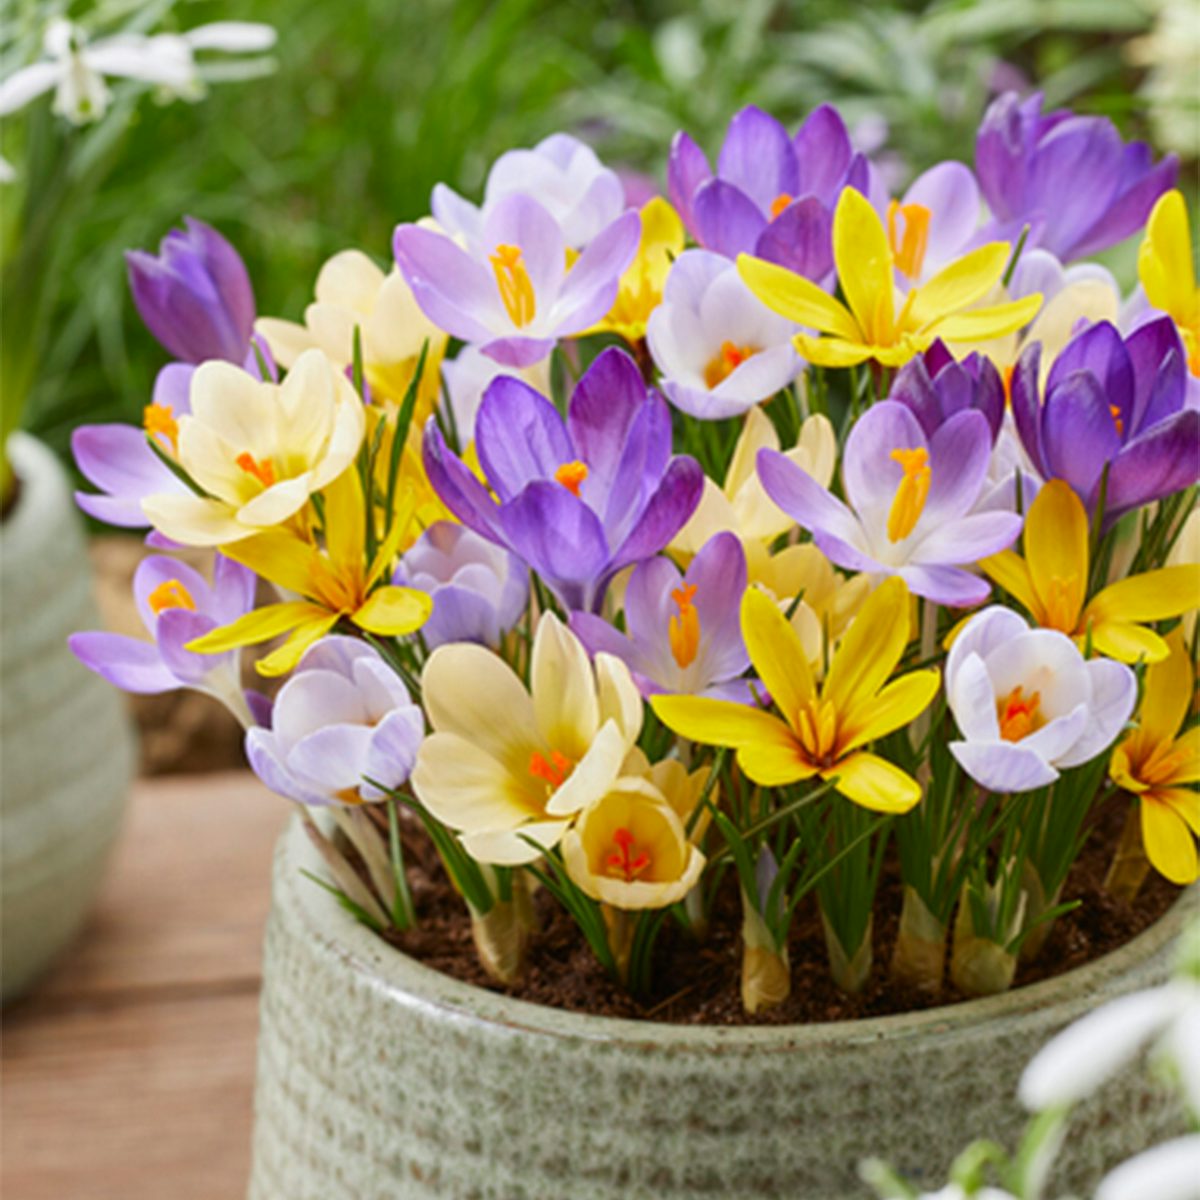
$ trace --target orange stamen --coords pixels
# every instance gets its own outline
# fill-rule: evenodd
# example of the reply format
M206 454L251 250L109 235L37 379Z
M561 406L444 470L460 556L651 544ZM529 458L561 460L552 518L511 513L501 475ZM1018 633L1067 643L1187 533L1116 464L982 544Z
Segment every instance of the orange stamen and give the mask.
M776 219L792 202L794 198L791 194L785 193L779 193L772 202L770 208L770 216L771 220Z
M1044 719L1040 711L1040 693L1036 692L1025 698L1021 685L1017 687L997 706L1001 737L1011 742L1019 741L1044 724Z
M552 750L549 759L536 751L531 754L528 767L529 773L536 778L543 780L552 790L558 790L572 770L572 762L558 750Z
M172 453L177 453L179 428L170 406L151 403L143 408L143 425L147 434L160 436L168 440Z
M650 854L645 850L635 853L635 843L633 834L627 828L619 827L613 832L613 843L618 849L607 857L606 868L609 874L623 876L627 882L631 882L651 865Z
M719 352L706 366L704 376L707 388L714 388L732 373L741 364L758 352L757 348L746 346L739 346L727 340L722 342Z
M926 206L914 203L902 205L893 199L888 206L887 215L888 240L892 250L896 268L909 279L915 279L920 275L927 248L932 211ZM904 225L902 236L898 229L897 215L903 217Z
M1001 374L1004 392L1006 407L1011 407L1012 387L1012 382L1015 371L1015 364L1010 364L1002 369Z
M269 458L256 459L248 452L242 452L235 460L237 466L255 478L265 489L275 485L276 477L273 465Z
M147 597L147 602L152 612L156 615L170 608L184 608L194 611L196 607L194 600L185 586L177 579L169 579L158 585Z
M685 669L695 660L698 650L701 631L699 617L693 601L697 588L695 584L687 584L680 588L672 590L671 597L678 607L679 615L670 617L668 632L669 642L673 656L681 669Z
M588 478L589 470L586 464L578 460L562 464L555 472L554 479L578 498L582 483Z
M1114 424L1119 435L1124 436L1124 423L1121 414L1121 410L1119 406L1115 405L1110 405L1110 411Z

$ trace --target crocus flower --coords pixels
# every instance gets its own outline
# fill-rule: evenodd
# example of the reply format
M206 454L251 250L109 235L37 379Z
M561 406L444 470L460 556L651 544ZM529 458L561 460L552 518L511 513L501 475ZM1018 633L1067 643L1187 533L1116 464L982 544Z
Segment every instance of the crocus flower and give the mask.
M1149 146L1142 142L1123 143L1113 123L1105 118L1073 115L1065 109L1043 114L1040 92L1022 100L1011 91L996 99L985 114L976 140L976 172L985 200L1002 229L1031 227L1027 245L1048 249L1064 262L1090 255L1122 241L1141 227L1157 198L1175 184L1179 163L1173 154L1154 166Z
M961 568L1011 545L1021 530L1021 518L1012 512L972 511L986 481L992 439L987 421L980 411L961 410L942 423L930 439L910 409L897 401L883 401L871 407L854 425L846 442L841 476L848 505L817 484L808 473L776 452L760 451L757 470L769 496L811 534L816 545L834 563L849 570L902 576L913 592L941 604L964 607L980 603L989 594L987 582Z
M327 636L304 652L294 675L282 686L273 706L270 728L252 728L246 735L246 756L253 770L271 791L304 805L354 805L386 799L386 789L396 789L407 779L425 731L424 717L399 677L369 644L353 637Z
M326 546L322 549L292 529L273 529L226 546L226 553L278 587L301 598L261 607L189 644L190 649L208 653L265 642L287 633L286 642L255 665L261 675L280 675L294 668L305 651L344 618L366 632L388 637L410 635L423 625L432 611L432 599L424 592L382 582L394 560L412 514L396 515L389 534L364 565L367 521L366 505L358 472L350 468L322 491Z
M262 318L255 324L278 362L289 369L306 349L317 348L341 371L353 368L355 328L360 332L363 372L372 401L397 406L406 396L424 346L428 345L416 412L421 423L436 405L439 394L439 368L446 341L445 335L424 316L402 276L395 268L387 275L366 255L355 249L334 254L321 268L315 284L315 301L306 307L303 324L272 318Z
M665 401L648 390L632 358L614 347L599 355L574 389L565 423L552 403L519 380L503 376L491 383L476 422L476 450L490 493L462 460L451 454L434 422L425 431L425 464L430 481L447 507L470 529L511 550L544 579L569 609L597 610L609 581L624 567L655 555L679 531L698 503L704 474L693 458L671 455L671 420Z
M450 235L462 238L468 246L490 245L485 234L489 214L507 197L517 195L535 198L548 212L560 228L567 247L581 251L628 208L623 184L616 172L604 166L589 146L568 134L558 133L548 136L531 149L515 149L502 154L493 165L486 180L483 205L478 207L442 183L434 187L430 207L438 225Z
M978 184L969 168L960 162L944 161L928 169L914 180L900 200L890 200L886 212L887 234L900 284L905 288L924 282L948 263L970 248L979 230L981 206Z
M1150 304L1170 316L1176 326L1183 343L1191 375L1200 377L1200 287L1197 283L1187 207L1181 192L1172 189L1157 201L1148 221L1144 240L1139 250L1138 265L1139 280Z
M1200 876L1195 837L1200 836L1200 794L1191 786L1200 780L1200 725L1182 733L1195 696L1195 671L1179 627L1167 637L1170 654L1147 668L1137 728L1115 747L1109 773L1117 785L1137 798L1140 814L1142 837L1147 857L1160 873L1177 885L1191 884Z
M648 347L662 377L661 387L673 406L698 419L716 420L741 415L790 384L802 366L791 342L797 328L768 309L745 287L732 261L705 250L687 250L678 257L667 278L662 303L651 315L646 329Z
M659 790L645 779L627 777L616 780L605 794L587 806L561 840L564 866L572 881L592 899L622 910L661 909L684 899L699 880L706 858L688 838L682 821Z
M219 545L231 543L284 523L307 504L311 495L333 481L354 461L365 432L364 406L349 382L317 351L309 350L300 357L281 385L256 380L244 371L224 362L207 362L197 368L190 387L191 413L178 419L178 463L207 495L173 492L145 497L142 509L155 527L168 538L189 545Z
M544 395L550 392L549 359L520 369L505 366L486 355L476 346L464 345L454 359L444 359L441 367L447 401L459 445L465 448L473 441L476 417L485 392L492 381L501 375L512 375L522 380Z
M1089 530L1087 516L1077 496L1063 481L1052 481L1044 486L1028 509L1024 530L1024 558L1009 549L980 562L981 569L998 585L1020 602L1039 627L1056 630L1113 658L1132 663L1143 657L1152 663L1167 656L1167 643L1144 623L1176 618L1193 605L1200 590L1200 565L1190 564L1167 567L1118 580L1087 599L1089 572Z
M708 695L743 700L750 698L745 682L738 682L749 663L739 630L739 607L747 582L745 554L737 537L730 533L717 534L697 554L684 574L668 559L659 556L640 563L632 573L624 595L625 633L595 614L577 612L571 616L571 627L590 653L608 652L626 663L644 697L659 692Z
M152 641L106 632L81 632L70 636L69 645L81 662L119 688L139 694L156 694L182 688L198 690L221 700L246 726L253 724L240 681L238 652L194 653L186 647L194 638L241 617L253 607L256 581L252 571L218 554L215 558L212 584L186 563L164 556L149 556L140 563L134 575L133 590L136 607Z
M593 668L581 643L549 612L539 620L532 651L529 689L499 656L479 645L460 643L440 646L429 658L422 673L422 695L433 732L422 745L411 781L419 799L436 818L460 833L465 849L480 862L514 865L530 862L558 843L578 812L608 793L642 730L642 701L625 665L607 654L598 655Z
M1102 323L1083 330L1061 351L1041 388L1039 346L1029 345L1018 362L1011 380L1012 408L1018 432L1030 459L1043 478L1060 478L1068 482L1090 511L1097 507L1107 467L1104 519L1108 526L1123 513L1160 499L1200 479L1200 411L1187 407L1187 375L1182 348L1171 319L1162 318L1143 325L1124 340L1112 324Z
M996 792L1024 792L1052 784L1063 770L1089 762L1111 744L1131 715L1137 698L1136 678L1128 666L1103 658L1085 660L1072 640L1056 630L1031 629L1016 612L994 605L973 616L962 628L951 647L946 664L947 700L964 739L950 742L950 750L967 774L983 787Z
M253 291L245 265L234 247L211 226L189 217L184 218L185 230L171 230L161 241L158 256L137 249L125 252L132 296L139 313L150 332L176 359L194 364L215 358L242 366L253 353L251 343L256 310Z
M447 234L413 224L399 225L394 235L394 251L400 268L424 313L436 326L455 337L478 344L484 353L510 367L528 366L547 357L559 338L586 331L611 309L617 297L619 278L635 257L641 229L637 212L624 212L593 237L573 265L568 265L568 243L556 220L542 204L525 194L503 196L485 215L478 247L463 249Z
M923 355L915 357L898 372L889 393L889 399L904 404L918 420L927 437L932 438L945 421L958 412L972 410L982 413L986 420L994 443L1000 431L1005 411L1004 385L999 373L989 360L974 353L961 361L955 360L939 339Z
M1200 1134L1193 1133L1168 1140L1141 1152L1122 1162L1106 1174L1097 1187L1094 1200L1140 1200L1153 1195L1163 1200L1187 1200L1196 1194L1196 1181L1200 1176ZM1188 1069L1194 1071L1196 1066L1190 1065Z
M434 603L431 615L419 632L430 650L446 642L473 641L497 648L502 635L514 626L524 612L528 599L528 571L514 555L455 522L442 521L430 526L404 555L392 578L393 584L416 589L429 595Z
M705 154L688 134L679 132L672 143L668 165L669 196L700 246L731 259L745 252L778 263L815 281L827 276L833 264L830 252L830 215L842 189L850 186L865 193L871 189L871 169L863 156L854 152L847 130L837 110L828 104L815 108L792 139L779 122L755 106L747 106L732 118L718 159L715 177Z
M794 344L802 357L815 364L844 368L872 359L886 366L900 366L940 338L947 341L980 341L999 337L1029 323L1041 304L1040 294L984 307L973 307L999 283L1010 255L1008 242L990 242L949 263L923 285L909 289L898 310L894 275L895 259L881 220L866 197L850 187L842 192L833 218L833 253L846 305L806 278L761 258L739 256L738 269L750 290L767 306L799 325L831 335L819 338L797 333Z
M679 735L704 744L735 747L740 768L749 779L765 787L777 787L816 777L835 781L836 790L853 802L872 810L895 813L909 811L921 797L921 786L901 769L864 749L869 743L909 723L930 704L938 688L937 670L919 670L886 682L905 651L909 633L908 592L902 580L888 579L868 598L834 654L827 677L818 688L799 637L769 596L751 587L744 595L741 613L742 632L753 666L782 717L756 707L706 697L662 695L651 697L650 704L662 723Z

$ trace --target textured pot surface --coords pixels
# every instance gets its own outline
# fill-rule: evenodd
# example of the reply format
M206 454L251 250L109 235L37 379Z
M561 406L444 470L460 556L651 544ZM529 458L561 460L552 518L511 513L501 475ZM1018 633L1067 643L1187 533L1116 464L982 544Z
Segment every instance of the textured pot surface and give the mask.
M134 767L134 745L122 695L76 661L65 641L74 630L100 627L82 525L64 471L50 450L29 435L13 434L7 446L21 489L14 509L0 527L0 908L3 999L23 992L77 930L99 886L106 858L119 828Z
M710 1200L715 1197L833 1200L864 1195L854 1169L861 1157L880 1154L908 1172L938 1182L953 1156L976 1136L1013 1140L1024 1123L1014 1097L1019 1070L1049 1035L1103 1000L1166 978L1174 936L1200 899L1193 889L1153 928L1114 954L1064 976L995 998L914 1014L826 1025L762 1028L683 1027L583 1016L521 1002L452 980L403 956L358 925L299 871L321 868L298 826L291 826L277 851L262 1003L251 1200ZM1179 1116L1170 1100L1136 1075L1119 1080L1083 1108L1064 1153L1064 1183L1087 1189L1104 1167L1173 1130Z

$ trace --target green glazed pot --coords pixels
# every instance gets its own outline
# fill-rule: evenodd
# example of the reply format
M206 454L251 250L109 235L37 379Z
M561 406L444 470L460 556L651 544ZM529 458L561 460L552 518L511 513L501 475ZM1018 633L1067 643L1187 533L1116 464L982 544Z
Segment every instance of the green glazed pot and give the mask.
M299 871L322 869L299 826L293 823L278 847L266 946L250 1200L766 1200L835 1200L866 1195L855 1173L859 1159L876 1154L933 1186L966 1143L982 1135L1013 1143L1024 1122L1014 1094L1022 1066L1049 1036L1098 1003L1167 978L1173 939L1200 898L1194 888L1156 926L1111 955L1070 973L1005 995L918 1013L852 1022L786 1027L690 1027L593 1017L532 1005L456 981L403 956L356 923ZM1061 1158L1060 1185L1087 1191L1107 1166L1173 1132L1182 1117L1166 1095L1132 1072L1083 1106Z

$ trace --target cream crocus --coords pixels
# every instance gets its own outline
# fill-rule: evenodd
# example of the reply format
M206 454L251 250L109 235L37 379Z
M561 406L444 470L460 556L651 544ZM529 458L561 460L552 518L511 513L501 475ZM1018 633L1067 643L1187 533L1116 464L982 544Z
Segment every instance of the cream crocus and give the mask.
M661 791L646 779L628 777L617 780L601 797L584 809L562 840L563 859L569 876L590 898L622 910L663 908L684 898L697 883L706 859L688 838L683 822Z
M465 849L480 862L512 866L535 860L542 850L557 845L578 812L610 791L642 728L642 700L625 664L609 654L597 654L593 668L580 641L549 612L539 620L531 660L529 689L504 661L483 646L461 643L440 646L429 658L422 676L423 697L432 732L422 745L412 779L418 798L438 820L460 833Z
M751 581L756 579L755 567L767 557L766 545L795 524L768 496L757 475L756 460L760 449L780 450L780 439L769 417L757 406L748 412L722 487L706 477L700 504L668 549L677 557L690 560L715 533L729 530L740 537L746 550ZM812 415L803 422L796 446L784 453L786 457L827 488L836 466L837 442L831 422L823 415Z
M404 399L426 341L429 347L419 390L418 418L426 417L438 401L440 365L447 337L425 317L403 277L395 267L387 274L360 250L345 250L334 255L322 267L315 283L315 299L305 310L303 324L274 318L260 318L255 328L265 338L276 360L288 367L307 349L318 348L334 365L343 370L353 364L355 327L360 331L364 374L374 400L398 405Z
M348 381L318 351L308 351L299 357L281 385L258 380L236 366L215 360L198 366L190 388L191 414L178 418L178 463L205 495L189 491L147 496L141 503L147 519L165 536L186 545L215 546L232 543L287 523L301 513L312 495L340 476L353 461L365 435L364 407Z

